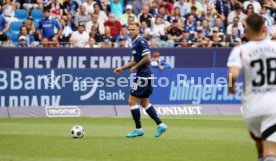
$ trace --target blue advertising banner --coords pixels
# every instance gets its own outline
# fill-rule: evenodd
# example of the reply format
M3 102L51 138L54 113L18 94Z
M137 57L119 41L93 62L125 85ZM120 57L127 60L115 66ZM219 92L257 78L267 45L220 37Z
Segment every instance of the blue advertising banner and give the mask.
M240 104L241 97L242 93L242 79L240 78L237 84L237 93L234 95L228 93L227 80L226 76L227 74L227 68L219 68L217 69L181 69L167 70L155 73L156 78L155 83L159 85L154 90L155 95L152 96L152 102L156 104ZM168 76L169 80L165 80Z
M90 70L84 69L77 69L73 70L65 69L43 69L39 70L35 69L22 69L18 70L0 70L0 107L47 106L70 105L127 105L128 96L130 91L130 87L135 77L127 71L118 76L114 75L113 70L107 69ZM154 91L151 97L151 103L156 104L239 104L242 92L242 81L237 82L237 93L234 95L228 94L226 83L226 68L221 69L175 69L155 70L153 80Z
M132 55L130 49L88 49L66 48L54 49L56 48L28 48L24 49L16 48L0 48L0 68L13 69L83 69L87 68L92 69L106 69L115 68L119 66L123 65L127 63L132 59ZM187 48L183 49L179 48L160 48L158 49L152 49L152 52L159 51L162 59L166 61L173 68L207 68L226 67L226 63L231 49L203 48Z

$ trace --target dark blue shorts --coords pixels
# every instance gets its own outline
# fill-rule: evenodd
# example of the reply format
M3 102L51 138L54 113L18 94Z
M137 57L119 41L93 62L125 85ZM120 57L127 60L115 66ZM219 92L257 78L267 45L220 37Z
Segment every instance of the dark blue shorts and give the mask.
M149 98L149 97L152 93L153 92L152 81L154 80L150 79L144 79L136 78L133 83L133 85L132 85L130 94L135 97L140 98Z

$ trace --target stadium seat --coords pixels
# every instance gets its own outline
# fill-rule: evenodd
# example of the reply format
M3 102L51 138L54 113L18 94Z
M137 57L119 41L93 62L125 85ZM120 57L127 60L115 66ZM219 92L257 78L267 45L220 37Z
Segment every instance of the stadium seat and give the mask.
M7 36L9 39L10 40L13 42L18 42L19 36L19 35L20 34L16 33L7 32L7 34L6 32Z
M23 9L19 9L15 10L15 17L18 18L19 21L24 22L25 22L28 16L27 10Z
M21 23L23 22L12 22L10 23L10 27L9 31L12 33L14 33L19 34L20 32L20 30L23 24Z
M43 13L40 9L33 9L31 12L31 16L32 16L35 22L39 22L40 20L44 18Z

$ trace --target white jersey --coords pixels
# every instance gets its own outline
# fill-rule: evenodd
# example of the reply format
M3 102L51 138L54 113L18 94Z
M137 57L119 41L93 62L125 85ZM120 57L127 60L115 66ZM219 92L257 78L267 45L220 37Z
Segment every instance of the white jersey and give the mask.
M242 71L243 74L244 88L242 100L243 108L243 113L245 117L252 117L265 115L269 114L276 113L276 42L268 40L263 40L261 41L252 41L240 46L233 48L229 57L227 65L229 67L239 67Z

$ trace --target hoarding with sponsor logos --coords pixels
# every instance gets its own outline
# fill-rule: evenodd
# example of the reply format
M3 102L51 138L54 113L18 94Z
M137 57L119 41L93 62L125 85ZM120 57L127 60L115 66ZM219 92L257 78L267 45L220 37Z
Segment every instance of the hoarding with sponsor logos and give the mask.
M0 59L0 68L15 69L57 69L81 69L85 68L96 69L106 69L115 68L119 66L123 65L129 62L132 58L130 49L87 49L63 48L59 49L49 48L47 49L43 48L39 49L39 48L34 49L34 48L21 49L17 48L12 49L10 48L0 48L0 57L6 59ZM215 49L217 48L209 49L192 48L190 49L181 49L179 48L175 49L171 48L165 49L152 49L152 52L159 51L162 58L174 68L205 68L226 67L226 64L230 49Z
M118 116L130 115L127 105L128 96L130 91L132 82L135 76L126 71L119 76L115 76L112 69L127 63L132 59L129 49L17 49L10 49L0 48L0 57L6 59L0 59L0 117L27 116L57 117L88 116ZM159 70L155 69L153 77L155 86L153 94L151 97L151 103L156 105L157 112L161 115L190 115L213 114L236 114L240 113L240 102L242 90L242 82L240 79L237 85L237 94L233 95L228 94L226 83L226 70L225 66L230 49L155 49L152 51L159 51L163 59L172 66L172 69Z

